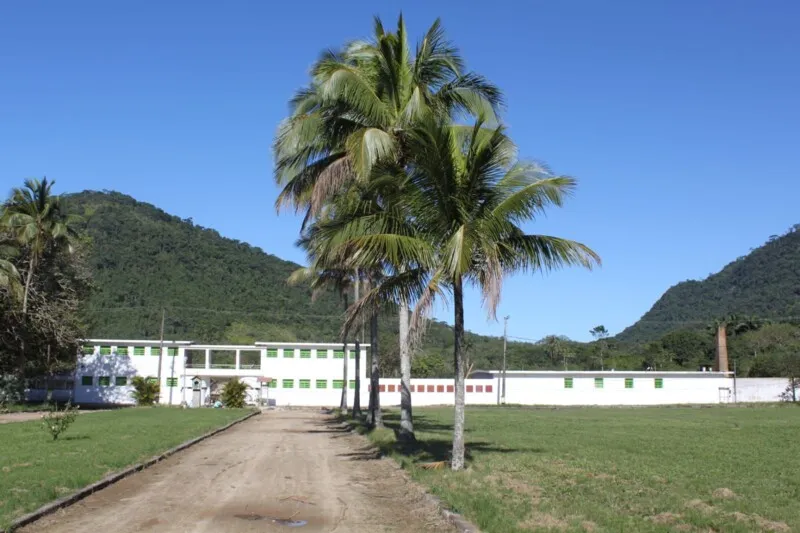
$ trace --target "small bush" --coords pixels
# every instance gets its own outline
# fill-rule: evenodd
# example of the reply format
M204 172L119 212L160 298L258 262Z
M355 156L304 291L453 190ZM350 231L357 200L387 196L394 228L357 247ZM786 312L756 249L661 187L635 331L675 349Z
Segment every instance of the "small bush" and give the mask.
M224 406L230 408L244 408L246 405L246 398L248 386L246 383L241 382L238 378L234 378L226 383L221 393L221 400Z
M151 406L158 402L160 394L160 385L151 378L146 378L139 376L132 377L131 384L134 389L131 394L133 398L139 406Z
M24 398L23 385L20 379L13 375L4 375L0 374L0 409L3 409L7 406L14 405L22 402Z
M47 413L42 415L43 428L51 434L53 440L57 440L60 434L66 431L70 425L74 422L78 413L78 407L73 405L68 401L63 410L59 410L58 405L54 403L51 404Z

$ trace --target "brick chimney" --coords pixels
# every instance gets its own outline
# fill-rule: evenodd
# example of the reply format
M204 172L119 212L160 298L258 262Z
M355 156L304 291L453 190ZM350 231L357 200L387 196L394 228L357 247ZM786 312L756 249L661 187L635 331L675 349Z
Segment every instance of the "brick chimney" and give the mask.
M728 355L727 344L726 325L721 325L717 327L716 338L716 351L715 370L721 372L728 372L729 369L728 364Z

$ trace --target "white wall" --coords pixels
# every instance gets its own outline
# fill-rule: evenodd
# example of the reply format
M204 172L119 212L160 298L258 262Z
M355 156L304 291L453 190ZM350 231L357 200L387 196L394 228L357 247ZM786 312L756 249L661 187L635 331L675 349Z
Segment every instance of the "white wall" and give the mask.
M736 383L736 392L737 402L741 403L760 402L775 402L780 401L780 396L786 389L789 383L788 378L737 378ZM798 396L800 399L800 391L798 391Z

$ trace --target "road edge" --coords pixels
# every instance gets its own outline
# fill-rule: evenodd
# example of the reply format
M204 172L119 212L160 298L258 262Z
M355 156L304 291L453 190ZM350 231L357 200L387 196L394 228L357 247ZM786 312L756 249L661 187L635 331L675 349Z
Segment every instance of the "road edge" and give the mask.
M450 523L457 529L458 533L481 533L479 528L467 520L461 515L451 510L441 499L434 495L423 485L413 480L408 480L420 486L424 493L425 500L436 507L443 519ZM354 425L347 420L342 420L341 417L334 415L335 420L340 421L341 427L361 438L369 448L373 450L380 459L388 461L395 467L400 470L405 470L399 463L392 458L386 455L367 437L356 430Z
M27 514L15 520L4 530L0 529L0 533L11 533L15 530L30 524L58 510L69 506L121 480L158 463L171 456L222 432L261 413L261 411L257 410L225 425L210 431L200 436L186 441L166 451L143 462L136 464L114 473L67 496L50 502Z

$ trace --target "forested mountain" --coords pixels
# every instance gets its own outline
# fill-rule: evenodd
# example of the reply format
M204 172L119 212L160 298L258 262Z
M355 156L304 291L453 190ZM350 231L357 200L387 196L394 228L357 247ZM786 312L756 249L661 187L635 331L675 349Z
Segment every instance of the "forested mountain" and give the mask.
M785 321L800 316L800 223L781 236L772 236L767 243L724 267L720 272L700 281L684 281L670 288L638 322L624 330L616 338L621 341L638 342L656 340L668 331L684 328L702 328L717 318L733 314Z

